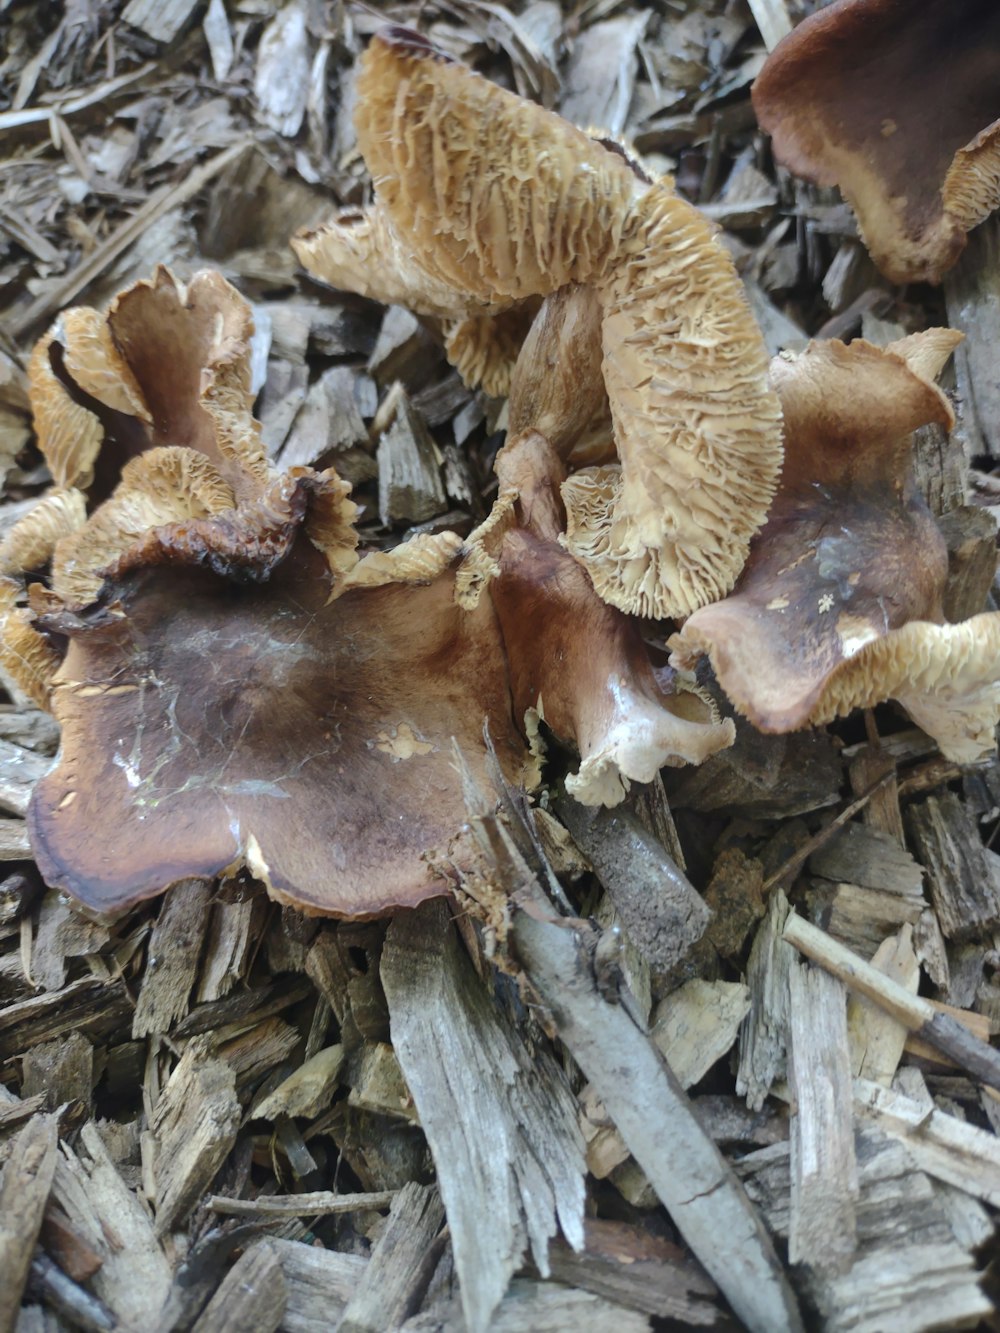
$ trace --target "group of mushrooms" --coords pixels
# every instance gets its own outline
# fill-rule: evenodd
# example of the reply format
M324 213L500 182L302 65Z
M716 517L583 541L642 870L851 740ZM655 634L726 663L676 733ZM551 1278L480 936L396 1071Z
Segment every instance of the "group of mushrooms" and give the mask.
M278 900L335 917L375 915L442 893L473 860L460 772L489 790L491 753L510 783L538 786L546 730L581 755L567 787L583 803L612 805L664 766L699 762L733 742L734 728L692 673L703 653L733 707L764 732L796 731L893 698L958 762L989 754L1000 709L1000 612L944 623L945 543L913 480L910 434L924 422L952 425L952 407L933 381L962 335L935 328L887 346L826 341L768 361L730 258L701 214L615 143L589 135L451 61L411 30L384 28L360 61L356 125L375 200L292 242L303 265L323 280L439 320L449 358L469 383L510 397L493 512L466 540L446 531L360 555L349 488L332 469L273 467L252 414L250 307L218 274L203 271L183 286L165 268L122 293L107 311L68 309L34 349L29 372L38 438L55 485L0 544L0 661L63 728L59 758L32 796L29 830L43 878L101 912L114 912L189 876L215 876L244 863ZM794 169L829 182L847 159L836 95L856 105L845 69L808 80L827 101L799 133L788 92L822 56L857 60L858 24L885 28L899 0L839 0L802 25L772 56L754 92L761 121ZM991 146L992 125L969 144L944 117L958 153L936 207L899 194L899 162L863 153L864 171L842 181L876 259L894 276L936 276L959 252L958 231L1000 202L1000 169L970 215L968 173ZM655 665L641 631L644 619L673 620L670 663ZM867 98L872 124L849 132L893 143ZM942 21L952 3L930 0L922 8Z

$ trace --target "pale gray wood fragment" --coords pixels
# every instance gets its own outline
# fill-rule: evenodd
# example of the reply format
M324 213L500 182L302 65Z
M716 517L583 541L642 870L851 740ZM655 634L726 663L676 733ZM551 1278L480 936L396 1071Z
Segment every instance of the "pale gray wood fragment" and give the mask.
M1000 458L1000 382L996 374L996 354L1000 339L1000 220L995 215L971 232L966 247L954 268L945 275L943 284L949 324L967 335L954 354L958 394L957 408L958 424L968 459L983 453Z
M824 971L797 965L790 971L790 1082L795 1104L790 1136L792 1178L789 1259L827 1273L841 1271L850 1265L857 1243L855 1214L858 1186L854 1148L852 1075L848 1047L845 987Z
M148 945L147 960L132 1026L132 1037L139 1038L155 1033L168 1033L174 1023L186 1014L202 951L213 890L212 885L204 879L187 879L173 885L163 902Z
M287 0L264 30L258 45L254 87L258 115L268 127L284 137L292 138L298 133L305 111L309 88L310 44L307 22L307 6L304 0Z
M650 1322L646 1316L588 1292L569 1288L558 1283L519 1278L512 1283L489 1326L489 1333L610 1333L648 1333ZM402 1333L455 1333L464 1328L459 1301L454 1297L411 1319L402 1326Z
M1000 923L1000 881L994 874L972 814L955 793L946 792L911 805L908 814L908 826L917 848L917 854L927 870L930 896L945 936L952 940L965 941Z
M96 1296L116 1315L121 1329L153 1328L170 1287L171 1268L155 1237L149 1214L132 1189L125 1184L92 1121L82 1128L75 1152L64 1145L55 1175L53 1195L72 1227L103 1261L88 1285Z
M436 1243L444 1221L444 1211L437 1189L408 1182L394 1199L388 1221L374 1248L367 1268L347 1306L337 1333L381 1333L400 1324L419 1307L440 1256L440 1246Z
M727 1162L702 1129L685 1094L650 1039L636 1027L623 1006L610 1004L601 996L580 936L571 926L540 919L522 910L514 914L513 943L527 974L553 1015L560 1036L595 1088L632 1153L685 1240L748 1329L762 1333L802 1329L797 1303L767 1233Z
M57 1157L58 1123L55 1116L41 1114L36 1116L22 1129L13 1143L0 1180L0 1333L13 1333L33 1254L53 1180Z
M47 757L9 741L0 740L0 809L22 817L26 814L33 786L50 768L51 762Z
M746 1097L748 1106L755 1110L760 1110L774 1080L785 1075L789 1032L788 975L795 962L794 950L781 937L789 911L787 899L779 889L771 894L766 916L757 931L747 964L747 982L750 992L751 1008L742 1028L736 1087L738 1094Z
M155 40L164 43L172 41L181 31L197 6L197 0L131 0L121 15L123 21L140 30Z
M413 410L402 394L394 419L379 441L377 456L379 475L379 514L384 525L400 519L419 524L442 512L447 506L440 466L441 459L435 443L418 413Z
M286 1304L286 1285L278 1253L273 1243L266 1240L247 1249L228 1272L211 1300L193 1327L193 1333L274 1333L281 1326Z
M528 1246L541 1273L547 1273L547 1248L559 1224L571 1246L582 1246L585 1161L574 1100L556 1063L541 1050L530 1053L510 1019L501 1011L457 941L446 905L431 902L391 923L382 957L381 974L389 1004L393 1044L433 1155L450 1228L465 1317L471 1333L485 1330Z
M810 871L834 882L846 882L872 889L885 890L923 900L923 870L914 858L886 832L851 821L809 856L808 865Z

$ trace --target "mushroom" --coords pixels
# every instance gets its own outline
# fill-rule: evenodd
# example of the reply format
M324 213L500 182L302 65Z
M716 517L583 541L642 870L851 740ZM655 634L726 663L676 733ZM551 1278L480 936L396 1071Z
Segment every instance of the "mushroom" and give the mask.
M781 397L786 425L786 452L781 484L767 523L754 540L746 569L731 596L692 615L670 642L675 664L690 667L700 653L707 652L720 684L737 709L763 732L785 732L824 723L855 708L897 697L953 758L977 755L1000 710L996 622L988 616L961 626L944 626L941 599L948 567L945 543L913 480L910 443L912 429L928 421L952 425L951 405L931 380L962 336L950 330L929 330L880 349L867 343L812 342L800 355L783 354L772 362L772 377ZM952 678L950 668L961 661L961 670Z
M655 673L635 621L600 599L583 569L565 550L564 462L606 400L599 370L600 345L595 335L602 317L595 293L588 287L564 287L544 302L518 359L509 405L510 435L495 464L500 490L491 515L471 536L456 581L456 597L463 606L474 609L487 591L497 611L508 660L515 718L525 718L530 731L541 719L555 736L578 750L579 770L567 779L566 788L584 804L618 805L632 781L651 781L661 767L700 762L734 741L733 723L721 720L712 703L687 680Z
M838 0L807 18L773 50L752 90L753 103L761 127L771 134L776 158L792 171L820 185L838 185L858 216L859 228L878 267L894 282L938 281L963 250L967 233L1000 205L1000 56L1000 9L984 0L922 0L914 5L897 0Z
M537 418L565 453L586 422L587 404L573 376L547 373L561 346L577 373L594 350L594 297L586 288L558 294L529 338L510 408L522 432L501 454L498 470L511 521L499 522L496 577L480 579L477 595L456 596L462 560L474 564L481 536L465 552L456 534L422 535L391 550L356 556L352 506L336 473L263 467L246 393L249 324L245 302L221 281L213 297L224 339L202 340L203 371L180 376L172 420L187 424L186 444L162 445L163 404L139 312L146 306L153 348L164 338L163 301L176 317L170 338L197 345L203 309L189 292L208 289L200 274L185 292L164 272L113 305L109 321L127 311L129 335L121 348L156 427L137 417L110 424L133 445L144 437L149 447L125 461L116 487L80 527L54 544L51 590L30 589L30 612L15 606L16 584L0 584L4 661L21 654L24 680L43 699L51 680L51 707L63 730L59 760L34 791L28 819L42 876L100 912L113 912L190 876L214 876L242 862L282 901L328 915L373 916L449 890L435 862L464 863L465 806L453 745L481 785L488 784L484 722L506 779L526 785L538 766L521 725L542 715L555 734L580 748L582 767L570 784L589 802L621 800L630 779L650 779L662 763L698 759L731 742L732 724L719 722L699 695L659 681L632 621L600 601L582 570L560 545L562 466L552 444L525 423Z
M360 224L364 239L352 252L360 267L341 262L336 281L372 293L381 266L419 308L445 308L444 293L458 293L467 318L476 309L486 314L576 284L590 285L598 298L605 379L620 463L574 474L563 490L568 513L567 547L586 568L603 600L627 612L659 617L685 614L731 588L774 492L781 456L778 402L767 384L765 352L731 261L707 222L665 182L653 182L615 145L594 140L555 115L471 73L407 29L388 28L375 35L360 65L356 119L359 145L375 182L375 206Z

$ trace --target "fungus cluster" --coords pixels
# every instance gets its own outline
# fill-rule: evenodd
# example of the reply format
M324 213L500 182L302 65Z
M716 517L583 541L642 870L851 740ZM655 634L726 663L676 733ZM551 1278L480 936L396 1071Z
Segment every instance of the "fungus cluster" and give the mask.
M359 71L358 139L375 182L374 202L294 241L299 258L321 278L439 319L448 353L469 381L510 390L508 438L495 463L499 489L491 514L463 543L454 533L415 537L388 551L360 552L349 488L333 470L273 467L252 414L249 306L218 274L199 273L184 287L165 269L121 294L107 312L67 310L36 347L29 372L38 434L55 486L0 544L0 661L62 724L61 756L34 793L28 821L43 876L102 912L120 909L188 876L211 876L245 863L278 900L328 915L373 916L442 892L473 855L454 747L484 787L492 749L508 782L534 786L543 747L539 724L581 756L567 787L585 804L613 804L667 764L698 763L733 741L734 731L690 673L705 653L731 703L763 731L792 731L895 697L954 759L971 760L990 748L1000 706L1000 615L945 625L941 605L947 562L942 539L912 480L910 432L928 421L951 425L950 404L933 382L958 336L935 329L886 347L825 342L768 364L733 266L700 214L619 151L446 59L415 34L391 28L374 38ZM671 665L654 666L638 617L674 618ZM19 575L47 571L23 605Z

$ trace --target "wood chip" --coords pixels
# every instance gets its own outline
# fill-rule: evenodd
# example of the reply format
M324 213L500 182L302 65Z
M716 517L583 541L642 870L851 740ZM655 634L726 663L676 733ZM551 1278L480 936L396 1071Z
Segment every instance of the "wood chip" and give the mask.
M444 1219L444 1210L436 1189L409 1182L396 1196L386 1225L373 1251L367 1268L349 1302L338 1327L339 1333L378 1333L397 1326L418 1309L440 1257L441 1247L437 1241Z
M516 1028L498 1009L458 943L446 907L431 902L391 923L382 957L381 974L389 1004L393 1044L433 1154L452 1239L466 1321L472 1333L485 1330L528 1246L541 1273L548 1272L547 1245L558 1224L573 1247L582 1246L584 1156L573 1097L548 1055L529 1052Z
M209 1055L210 1044L204 1038L192 1040L166 1085L149 1125L155 1138L156 1230L161 1237L181 1223L198 1203L234 1142L241 1118L233 1071L226 1063Z
M278 1252L273 1244L265 1240L247 1249L228 1272L211 1300L193 1327L192 1333L275 1333L282 1323L286 1304L286 1285Z
M515 916L514 937L517 951L532 981L552 1011L563 1040L597 1090L630 1149L691 1249L718 1285L740 1319L751 1330L802 1329L797 1305L766 1232L720 1152L704 1133L679 1085L647 1037L635 1025L622 1007L608 1004L600 995L589 963L584 960L571 927L542 921L522 911ZM728 1238L724 1249L717 1244L720 1234Z
M190 994L196 978L212 895L212 885L203 879L188 879L173 885L164 900L149 942L146 968L138 998L132 1028L132 1037L139 1038L155 1033L165 1033L188 1012Z
M826 1272L844 1271L850 1265L857 1243L855 1210L858 1186L854 1147L852 1080L848 1045L845 989L839 981L818 969L797 965L790 972L790 1084L795 1104L791 1122L791 1169L792 1173L789 1260ZM815 1058L817 1050L823 1053L822 1063Z
M197 0L130 0L121 15L123 21L138 29L156 41L168 43L178 36L191 17L197 5Z
M56 1164L58 1135L57 1122L55 1116L37 1115L21 1130L14 1142L4 1168L0 1194L0 1333L12 1333L17 1325L18 1311L52 1183Z

